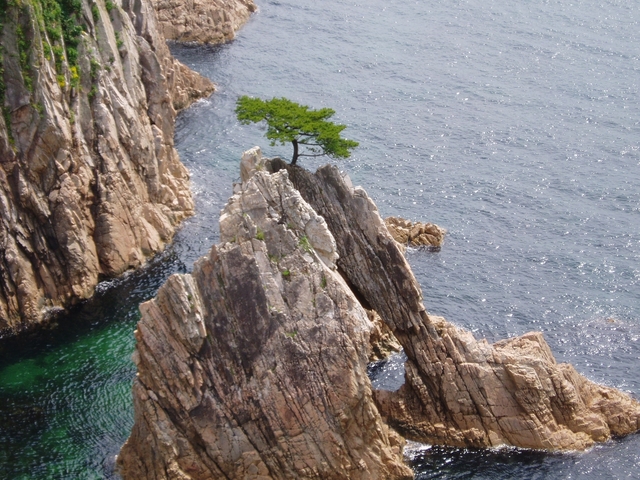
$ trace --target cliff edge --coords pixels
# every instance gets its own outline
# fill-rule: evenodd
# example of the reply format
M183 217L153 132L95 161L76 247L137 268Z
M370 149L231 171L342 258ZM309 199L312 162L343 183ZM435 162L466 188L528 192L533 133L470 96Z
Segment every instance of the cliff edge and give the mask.
M188 172L180 162L173 143L175 110L187 106L195 99L214 91L211 82L178 62L171 55L157 26L155 12L147 0L128 1L48 0L5 0L0 7L1 45L0 93L3 113L0 120L0 330L6 336L34 326L73 303L91 296L100 277L117 275L144 262L146 257L160 250L170 240L179 222L194 211Z

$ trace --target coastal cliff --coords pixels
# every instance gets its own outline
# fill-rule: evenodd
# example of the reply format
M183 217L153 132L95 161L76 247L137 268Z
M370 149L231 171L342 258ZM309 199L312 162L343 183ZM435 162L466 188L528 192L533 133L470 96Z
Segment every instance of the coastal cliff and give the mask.
M286 172L272 175L261 170L239 186L222 213L220 224L220 243L196 263L192 274L172 275L153 300L141 305L142 318L136 332L137 347L134 359L139 370L134 385L135 426L117 461L125 479L298 478L336 479L411 478L411 472L402 462L402 440L383 423L373 400L371 386L366 373L369 337L374 325L335 268L336 244L323 219L304 201L290 183Z
M135 425L117 460L124 478L406 478L412 475L402 463L402 441L387 424L407 438L428 443L468 446L512 445L548 449L584 449L595 442L636 431L640 426L640 404L623 392L591 383L568 365L557 364L540 333L531 333L492 345L425 311L420 288L402 252L402 246L391 237L374 204L361 187L353 187L334 166L321 167L315 174L277 159L264 161L257 148L244 154L239 184L220 218L221 242L196 263L192 274L172 276L152 300L142 305L134 360L139 371L133 387ZM372 391L366 374L367 358L375 358L380 335L371 319L379 315L407 353L405 384L398 392Z
M100 277L117 275L144 262L146 258L164 247L183 218L194 213L188 172L180 162L173 143L175 112L214 90L211 82L178 62L171 55L158 28L154 11L149 1L17 0L2 2L0 15L2 44L0 82L3 114L0 118L0 332L5 336L35 326L80 300L91 296Z

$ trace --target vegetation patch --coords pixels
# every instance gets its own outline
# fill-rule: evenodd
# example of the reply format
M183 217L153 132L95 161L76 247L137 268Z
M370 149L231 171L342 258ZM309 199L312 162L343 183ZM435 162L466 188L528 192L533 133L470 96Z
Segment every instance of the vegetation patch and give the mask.
M79 84L78 63L78 46L81 40L81 36L86 27L80 23L82 16L82 7L81 0L33 0L41 32L45 34L51 46L43 39L45 59L51 60L51 54L54 55L57 75L64 75L65 58L69 67L71 78L71 85L75 87ZM75 66L75 80L72 70Z
M299 245L305 252L309 253L313 252L313 248L311 245L307 236L302 236L299 241Z
M31 64L30 60L31 48L31 43L21 25L16 26L17 47L18 45L19 60L23 77L24 83L29 92L33 93L33 80L31 74Z

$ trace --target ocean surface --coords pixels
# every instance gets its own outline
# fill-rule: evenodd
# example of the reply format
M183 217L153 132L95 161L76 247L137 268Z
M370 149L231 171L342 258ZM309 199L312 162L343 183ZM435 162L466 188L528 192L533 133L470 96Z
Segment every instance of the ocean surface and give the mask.
M558 361L573 363L587 378L640 396L640 6L639 2L603 0L537 0L365 1L257 0L259 10L231 44L215 47L171 46L176 57L218 83L218 92L179 115L175 144L191 172L198 213L184 224L172 245L142 270L100 285L96 298L77 309L54 330L0 346L0 479L115 478L114 458L132 426L131 383L136 371L130 359L139 302L151 298L170 273L186 271L218 238L218 216L238 175L241 152L258 144L267 155L291 156L290 146L270 147L259 125L239 126L233 111L237 96L284 97L317 108L335 108L335 120L348 126L343 135L360 142L352 157L338 165L377 202L381 214L435 222L449 231L441 252L410 250L407 256L422 286L427 310L492 341L534 330L543 331ZM640 435L632 435L577 453L556 454L515 449L479 450L410 445L405 452L419 479L563 479L640 478ZM372 370L375 385L392 389L402 382L401 358L396 357ZM327 160L301 158L300 164L312 170Z

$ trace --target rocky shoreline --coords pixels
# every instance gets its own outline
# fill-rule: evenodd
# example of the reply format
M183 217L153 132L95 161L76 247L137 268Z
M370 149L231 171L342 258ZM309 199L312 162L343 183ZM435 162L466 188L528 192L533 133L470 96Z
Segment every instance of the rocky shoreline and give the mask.
M135 426L117 461L125 478L409 478L413 475L402 462L402 437L427 443L479 447L509 445L550 450L583 449L599 441L640 429L640 404L625 393L589 382L569 365L556 363L541 334L534 332L491 345L425 311L421 291L398 243L391 237L376 208L362 188L352 186L335 167L324 166L314 174L277 160L263 160L256 148L243 157L242 184L237 185L220 218L221 242L196 263L192 274L171 276L155 298L141 306L143 315L136 332L137 347L134 359L139 372L134 385ZM398 392L372 391L365 369L378 335L366 310L377 312L407 353L405 384Z
M213 91L213 83L172 58L152 4L148 1L45 3L36 0L7 4L0 17L2 41L2 80L3 111L0 126L0 339L36 329L66 312L67 308L91 296L98 281L138 267L169 243L180 221L194 212L188 172L180 162L173 141L176 112ZM223 36L210 39L226 40L246 19L253 3L242 0L220 4L229 11L224 14ZM182 12L202 20L202 13L195 10Z

